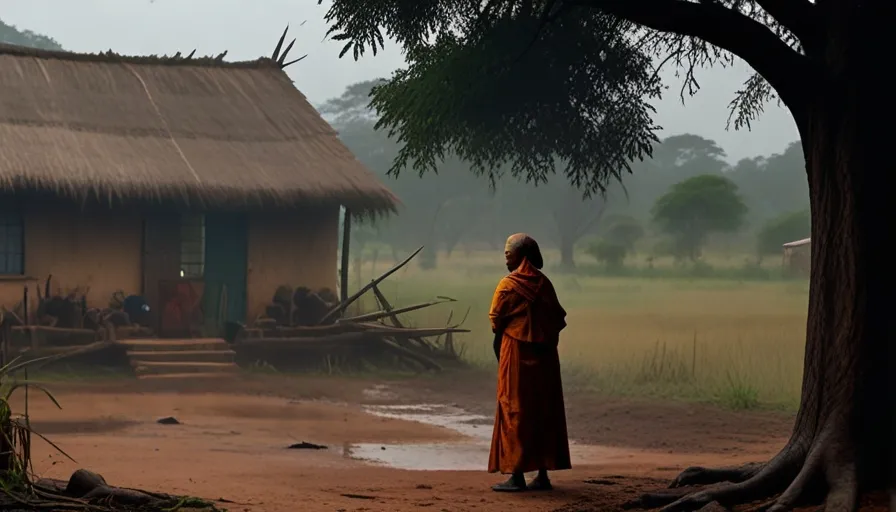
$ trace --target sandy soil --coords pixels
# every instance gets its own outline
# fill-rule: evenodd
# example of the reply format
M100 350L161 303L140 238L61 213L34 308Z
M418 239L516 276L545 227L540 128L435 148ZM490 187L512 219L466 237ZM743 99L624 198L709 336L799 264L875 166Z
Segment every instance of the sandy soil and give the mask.
M481 471L408 471L371 465L348 456L356 443L445 443L445 457L467 441L456 431L409 421L373 416L362 411L361 403L453 403L473 412L492 413L492 385L489 380L471 375L393 382L375 394L368 391L376 383L367 379L292 377L247 377L228 382L173 383L113 382L98 384L57 384L52 386L64 410L55 410L50 402L33 394L29 403L34 429L48 435L78 462L73 464L43 442L34 448L34 469L42 476L65 478L76 468L85 467L103 474L111 484L225 500L221 505L232 511L406 511L427 508L440 511L543 510L613 510L641 492L662 486L681 469L690 465L724 465L767 458L783 445L790 426L790 417L771 413L739 414L705 406L639 401L604 400L585 394L568 396L569 426L573 439L602 446L579 450L574 470L555 474L555 493L502 496L488 490L500 478ZM299 440L327 445L329 450L289 450L284 447ZM175 416L181 425L160 425L157 418Z

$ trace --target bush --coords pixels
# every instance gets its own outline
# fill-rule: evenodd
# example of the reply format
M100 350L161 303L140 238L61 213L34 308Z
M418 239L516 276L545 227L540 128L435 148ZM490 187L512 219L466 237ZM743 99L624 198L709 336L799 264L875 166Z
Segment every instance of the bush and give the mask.
M629 251L633 251L636 243L645 236L645 230L636 219L629 217L617 217L607 230L605 236L607 240L615 244L622 245Z
M810 211L807 209L783 214L766 222L757 234L757 254L760 260L763 256L781 254L783 244L808 237L811 229Z
M625 245L601 239L590 245L586 250L588 254L596 259L600 263L604 264L608 270L614 270L622 268L628 251Z

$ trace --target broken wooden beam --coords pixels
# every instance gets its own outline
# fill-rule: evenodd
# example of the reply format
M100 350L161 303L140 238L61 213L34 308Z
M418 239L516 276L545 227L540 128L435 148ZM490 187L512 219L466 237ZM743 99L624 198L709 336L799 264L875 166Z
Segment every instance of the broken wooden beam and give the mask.
M392 341L384 338L380 341L387 347L397 354L420 364L427 370L441 371L443 368L434 361L423 355L403 347Z
M383 293L380 291L378 286L373 285L372 290L383 311L392 312L389 316L391 323L398 328L405 328L405 327L394 311L394 309ZM409 340L414 342L423 347L432 350L432 346L423 338L417 337L410 337Z
M362 322L375 321L387 317L394 317L398 314L409 312L440 304L451 302L456 302L456 300L448 297L440 297L436 300L395 309L386 309L352 317L348 317L337 320L337 323L356 322Z
M374 286L378 284L410 262L417 254L423 250L424 246L421 246L404 260L391 268L370 283L359 290L349 297L343 298L340 303L332 309L321 319L319 323L324 324L342 312L355 301Z

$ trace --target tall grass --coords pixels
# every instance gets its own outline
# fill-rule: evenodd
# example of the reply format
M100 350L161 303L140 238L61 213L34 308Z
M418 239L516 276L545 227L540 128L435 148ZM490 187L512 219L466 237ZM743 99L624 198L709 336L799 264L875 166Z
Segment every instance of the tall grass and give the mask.
M568 313L568 326L561 336L561 352L566 386L612 394L715 401L739 410L762 406L793 408L799 401L807 305L808 282L797 280L752 280L736 278L680 278L614 277L590 273L560 274L550 271L550 254L547 270ZM452 306L458 318L468 307L472 310L465 326L473 332L457 337L469 362L486 367L494 364L487 314L495 284L505 273L501 254L479 252L439 257L437 269L425 271L413 264L388 279L381 288L395 305L405 305L446 294L460 302L410 313L409 320L416 325L444 325ZM390 263L381 260L377 269L368 264L357 270L364 282L385 270ZM739 266L745 258L731 257L711 263L720 269L725 261Z

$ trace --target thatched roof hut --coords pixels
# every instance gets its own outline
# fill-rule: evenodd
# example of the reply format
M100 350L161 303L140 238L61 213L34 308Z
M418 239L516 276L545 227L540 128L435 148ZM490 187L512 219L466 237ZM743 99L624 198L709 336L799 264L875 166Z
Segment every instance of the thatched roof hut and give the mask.
M211 58L126 57L113 54L74 54L0 45L0 190L17 193L27 191L68 196L81 202L95 197L105 202L172 201L209 208L293 207L300 204L337 202L359 212L392 211L397 198L351 153L274 60L231 63Z

